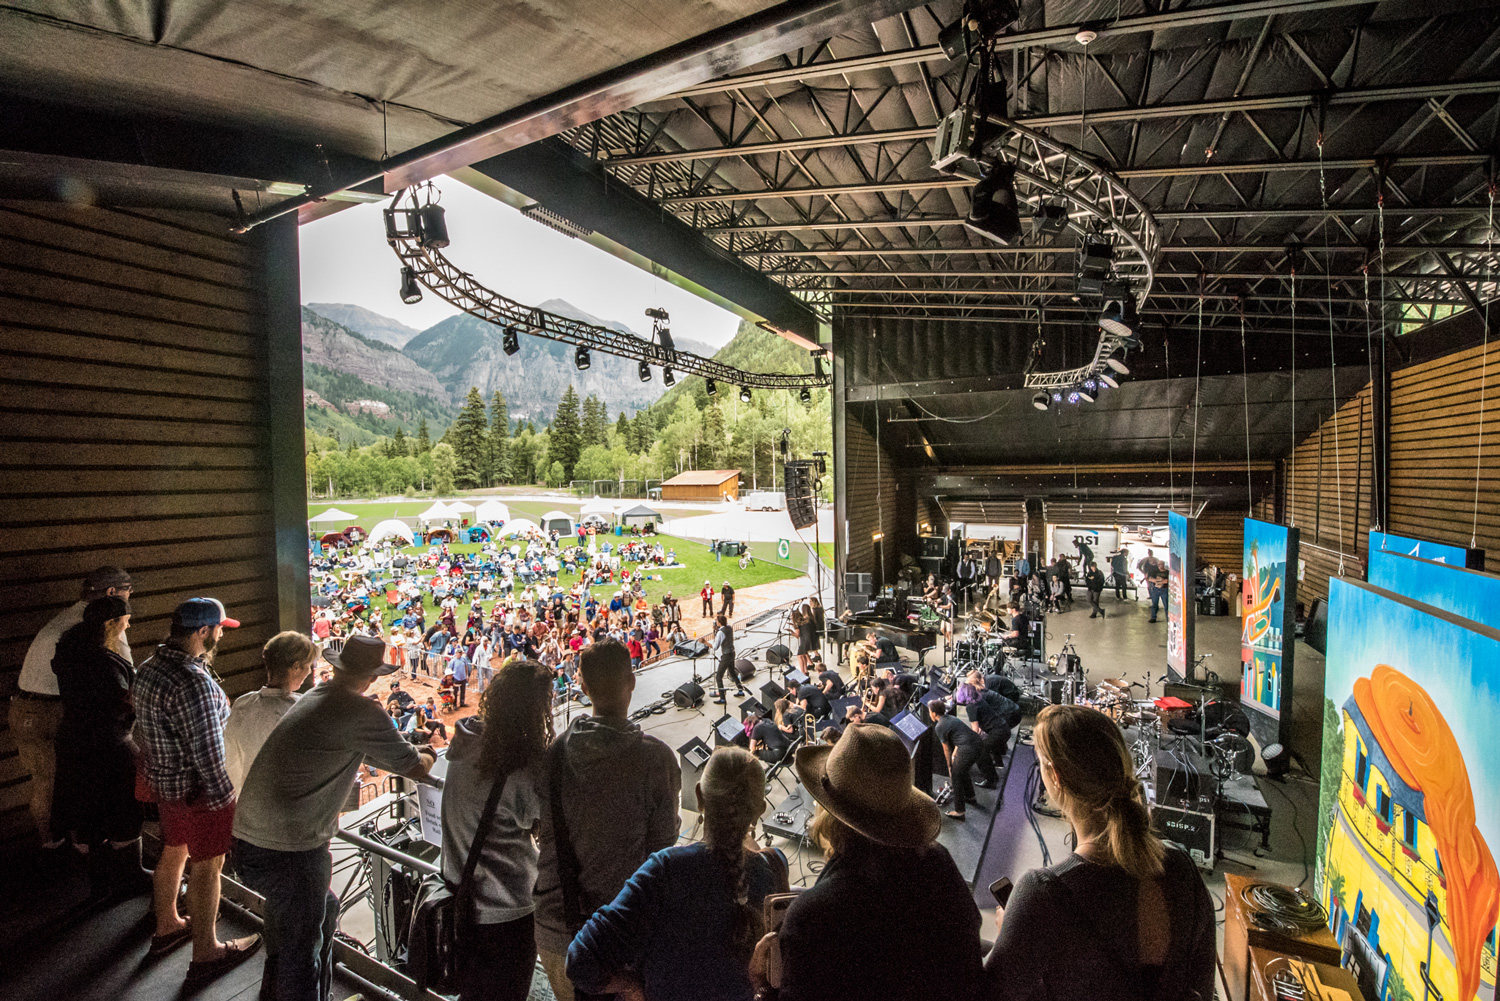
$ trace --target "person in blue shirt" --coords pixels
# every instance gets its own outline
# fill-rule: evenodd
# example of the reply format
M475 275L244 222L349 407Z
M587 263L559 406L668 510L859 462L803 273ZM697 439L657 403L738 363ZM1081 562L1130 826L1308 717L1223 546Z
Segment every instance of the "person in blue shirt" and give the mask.
M764 808L764 770L749 751L732 746L716 749L706 765L696 791L703 814L705 841L666 848L651 855L611 903L597 910L571 942L567 956L567 974L577 990L593 993L641 991L650 1001L751 1001L754 993L748 976L749 958L762 932L761 908L764 897L774 889L771 866L763 856L745 851L745 839Z
M450 662L449 669L453 677L456 689L457 704L461 708L466 707L467 681L469 676L470 664L466 648L460 645L456 647L456 652Z

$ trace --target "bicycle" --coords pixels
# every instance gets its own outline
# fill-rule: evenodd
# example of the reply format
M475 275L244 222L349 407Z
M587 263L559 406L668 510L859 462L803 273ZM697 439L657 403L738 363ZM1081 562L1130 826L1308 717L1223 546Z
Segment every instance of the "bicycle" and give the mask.
M739 557L738 565L741 570L747 570L754 562L754 558L747 552Z

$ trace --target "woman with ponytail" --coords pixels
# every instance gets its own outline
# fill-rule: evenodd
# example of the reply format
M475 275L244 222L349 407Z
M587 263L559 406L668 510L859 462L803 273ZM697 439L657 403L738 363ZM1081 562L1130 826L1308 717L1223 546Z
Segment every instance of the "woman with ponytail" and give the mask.
M1117 723L1090 707L1054 704L1039 712L1033 736L1043 781L1051 801L1060 807L1072 827L1075 850L1061 863L1023 875L997 919L1000 935L985 964L989 998L1011 1001L1079 1001L1108 998L1118 1001L1210 1001L1214 998L1215 926L1214 906L1190 857L1166 845L1152 833L1143 791Z
M752 952L762 933L761 905L765 896L774 889L770 863L750 848L749 838L764 809L764 770L755 755L732 745L713 752L696 787L706 835L702 842L665 848L649 857L612 902L596 911L573 940L567 955L567 974L579 991L658 1001L749 1001L754 996L747 971Z

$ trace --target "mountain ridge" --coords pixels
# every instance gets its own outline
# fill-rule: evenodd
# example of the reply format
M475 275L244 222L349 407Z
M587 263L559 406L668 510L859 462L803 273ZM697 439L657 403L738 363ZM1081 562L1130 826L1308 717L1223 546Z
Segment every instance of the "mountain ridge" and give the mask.
M354 304L344 303L306 303L304 307L363 337L388 345L398 350L421 332L395 319Z

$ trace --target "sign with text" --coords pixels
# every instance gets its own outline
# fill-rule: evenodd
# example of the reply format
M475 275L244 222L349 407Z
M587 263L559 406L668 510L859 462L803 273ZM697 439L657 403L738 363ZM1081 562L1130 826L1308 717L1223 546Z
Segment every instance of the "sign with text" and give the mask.
M1052 558L1063 555L1081 572L1086 562L1091 560L1103 566L1107 563L1109 555L1119 548L1119 531L1112 527L1082 527L1053 525L1052 530Z

